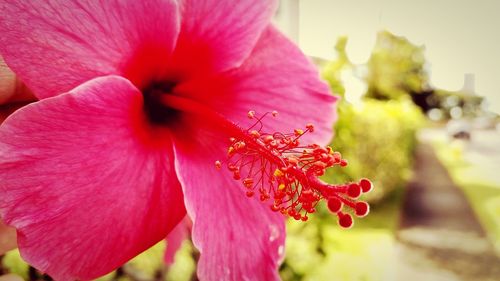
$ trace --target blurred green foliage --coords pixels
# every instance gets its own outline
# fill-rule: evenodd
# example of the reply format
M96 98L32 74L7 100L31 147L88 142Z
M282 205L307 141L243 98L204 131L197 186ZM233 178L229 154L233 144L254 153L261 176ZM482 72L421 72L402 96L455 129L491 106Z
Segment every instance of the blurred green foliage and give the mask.
M294 222L289 224L289 234L287 238L286 259L281 271L282 280L337 280L348 281L367 280L380 281L389 280L388 276L393 272L392 264L394 264L393 243L393 236L389 231L381 229L343 230L332 224L324 224L320 227L310 227L321 225L318 221L309 225Z
M317 213L313 215L307 223L303 223L290 220L287 224L286 257L280 271L283 281L313 280L370 281L378 281L391 280L390 275L394 273L394 232L398 223L401 204L402 190L398 189L385 199L383 204L373 205L369 216L355 220L354 228L347 230L339 228L336 222L336 216L330 213L323 204L318 207Z
M24 262L21 257L19 251L16 249L6 253L5 255L0 261L1 268L9 270L8 271L8 273L12 273L17 275L21 277L25 280L29 280L28 268L29 270L29 265Z
M341 169L329 169L324 180L335 183L357 180L363 177L371 179L375 184L376 188L369 194L367 199L371 201L379 201L388 193L405 184L410 172L416 140L416 132L424 123L424 118L419 108L412 102L408 91L424 89L427 78L422 69L424 64L423 48L414 46L404 38L395 36L386 31L378 33L378 39L370 59L367 65L368 71L367 77L362 77L370 85L362 103L354 105L347 102L346 98L350 93L346 91L341 79L342 71L351 70L356 67L350 61L346 53L347 37L339 37L335 49L337 59L327 64L322 71L322 76L329 84L333 92L344 97L339 103L338 108L339 118L335 126L335 138L331 145L335 150L340 151L349 162L348 167Z
M387 31L382 31L378 33L376 43L371 55L367 64L369 71L366 80L368 86L367 97L386 100L389 99L397 99L410 93L419 93L424 91L428 86L428 76L425 69L424 47L416 46L403 37L397 36Z
M345 158L349 160L349 165L345 168L328 170L325 179L330 182L337 183L356 180L365 177L373 181L376 188L368 194L368 199L372 201L380 200L388 193L404 185L408 178L412 163L413 152L416 142L416 132L423 123L423 117L419 109L410 100L402 99L397 101L393 100L387 102L375 100L365 100L361 106L354 106L343 102L339 107L339 119L335 127L336 137L332 143L333 149L341 152Z

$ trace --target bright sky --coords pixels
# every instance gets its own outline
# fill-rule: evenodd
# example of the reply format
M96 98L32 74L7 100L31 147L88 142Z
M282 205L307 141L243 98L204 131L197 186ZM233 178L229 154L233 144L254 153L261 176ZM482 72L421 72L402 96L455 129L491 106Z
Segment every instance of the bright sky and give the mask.
M476 78L476 93L488 98L494 111L500 112L500 0L421 0L417 1L405 0L300 0L300 15L299 42L303 50L309 55L332 59L333 53L333 46L338 36L345 35L349 36L348 53L352 61L356 63L366 62L374 45L377 31L386 29L397 35L404 36L416 45L425 45L425 55L428 61L432 84L437 87L449 90L460 90L463 84L464 73L474 73Z

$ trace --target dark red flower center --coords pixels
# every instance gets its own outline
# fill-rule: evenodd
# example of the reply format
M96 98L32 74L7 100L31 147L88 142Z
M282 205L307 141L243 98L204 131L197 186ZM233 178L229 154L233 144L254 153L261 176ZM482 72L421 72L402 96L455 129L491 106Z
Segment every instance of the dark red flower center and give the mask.
M161 102L162 96L167 95L172 95L177 84L177 82L171 81L166 80L166 81L157 82L153 82L146 86L142 91L143 96L144 100L144 111L150 122L155 125L165 125L174 120L178 117L179 111L174 108L168 106Z

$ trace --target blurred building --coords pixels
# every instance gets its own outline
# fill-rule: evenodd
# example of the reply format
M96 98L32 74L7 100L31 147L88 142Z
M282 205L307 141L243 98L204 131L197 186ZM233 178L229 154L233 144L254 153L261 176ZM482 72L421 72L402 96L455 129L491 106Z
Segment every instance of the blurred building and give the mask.
M464 76L464 84L460 92L461 92L465 95L472 96L476 95L475 84L475 74L473 73L465 73Z

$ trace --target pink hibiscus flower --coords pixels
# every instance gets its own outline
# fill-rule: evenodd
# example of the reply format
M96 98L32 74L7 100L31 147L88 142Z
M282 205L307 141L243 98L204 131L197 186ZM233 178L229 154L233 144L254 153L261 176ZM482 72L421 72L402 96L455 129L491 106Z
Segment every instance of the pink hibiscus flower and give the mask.
M19 250L26 261L58 280L91 279L109 272L167 236L187 213L192 221L192 240L201 254L197 273L202 280L278 280L277 268L282 258L285 233L283 216L277 211L290 212L287 208L273 205L275 210L253 198L248 198L234 174L216 170L212 164L225 158L229 147L236 150L231 156L243 171L250 153L260 154L263 161L275 161L256 144L270 138L264 131L288 131L300 124L315 123L315 134L297 134L302 141L326 144L331 139L335 100L310 63L298 49L269 24L277 1L259 0L224 0L78 1L53 0L49 1L3 1L0 5L0 53L8 64L40 100L16 111L0 126L0 218L17 229ZM260 113L280 111L280 118L266 118L259 137L242 128L251 128L256 121L245 114L253 110ZM348 226L349 217L339 211L343 203L354 207L353 202L337 196L329 201L330 209L338 212L341 224ZM275 176L302 181L312 179L312 175L302 176L296 167ZM303 206L307 212L319 199L313 194ZM293 186L279 180L274 188L287 190ZM279 135L277 140L289 142L291 135ZM249 144L245 149L241 145L246 139ZM320 183L315 181L313 188L319 189ZM288 164L294 159L285 157Z

